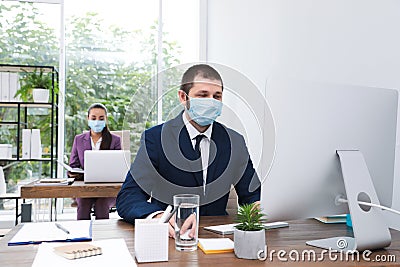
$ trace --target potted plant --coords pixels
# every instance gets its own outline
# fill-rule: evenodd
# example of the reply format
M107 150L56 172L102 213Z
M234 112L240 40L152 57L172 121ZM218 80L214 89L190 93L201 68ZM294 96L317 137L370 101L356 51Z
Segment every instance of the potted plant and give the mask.
M33 101L36 102L49 102L49 92L53 87L51 73L44 73L42 69L31 72L26 72L21 79L21 87L16 93L15 97L20 96L22 101L27 102ZM53 88L56 90L56 86Z
M261 211L259 205L254 203L250 204L245 204L239 207L238 211L237 220L238 224L235 226L234 233L234 250L235 254L238 258L249 259L258 259L259 250L265 250L265 230L263 224L267 220L263 218L266 216Z

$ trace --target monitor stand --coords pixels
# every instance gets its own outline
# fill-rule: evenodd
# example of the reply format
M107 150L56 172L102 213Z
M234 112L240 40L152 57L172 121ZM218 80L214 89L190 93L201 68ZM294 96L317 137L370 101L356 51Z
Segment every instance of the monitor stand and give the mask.
M356 250L360 251L378 249L389 246L391 242L391 237L388 226L385 221L385 217L380 208L368 207L364 205L359 205L358 201L380 204L368 170L363 154L357 150L338 150L337 153L339 157L348 203L352 221L354 237L336 237L309 241L305 244L312 246L327 249L342 251L352 251Z

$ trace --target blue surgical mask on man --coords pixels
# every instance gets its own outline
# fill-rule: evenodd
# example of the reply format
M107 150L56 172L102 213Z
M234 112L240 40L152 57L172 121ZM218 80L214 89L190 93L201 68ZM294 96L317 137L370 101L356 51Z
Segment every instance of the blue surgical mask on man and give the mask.
M206 126L212 124L221 113L223 104L222 102L212 98L197 98L189 97L190 101L190 108L186 109L191 119L201 126Z
M105 127L106 123L105 120L88 120L88 125L93 131L97 133L102 132L102 131Z

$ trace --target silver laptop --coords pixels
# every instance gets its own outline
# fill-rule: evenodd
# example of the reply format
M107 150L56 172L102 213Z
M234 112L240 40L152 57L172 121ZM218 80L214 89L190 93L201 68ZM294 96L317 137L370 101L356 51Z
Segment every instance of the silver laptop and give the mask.
M126 150L87 150L84 154L84 171L85 169L84 177L84 183L95 183L118 182L123 182L130 168L131 162L130 158L131 156L130 151Z

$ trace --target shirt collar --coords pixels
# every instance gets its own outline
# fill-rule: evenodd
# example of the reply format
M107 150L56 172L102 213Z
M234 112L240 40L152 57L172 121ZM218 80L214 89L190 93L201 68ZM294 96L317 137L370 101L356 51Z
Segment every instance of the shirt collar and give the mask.
M201 133L190 123L186 116L186 112L185 110L182 114L182 118L187 130L189 134L190 139L193 140L197 135L201 134L205 135L208 140L212 139L211 138L213 125L212 123L205 132Z
M97 143L101 143L102 141L102 137L100 137L96 143L97 145ZM91 141L93 142L93 138L90 136Z

